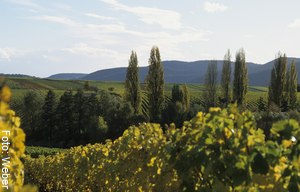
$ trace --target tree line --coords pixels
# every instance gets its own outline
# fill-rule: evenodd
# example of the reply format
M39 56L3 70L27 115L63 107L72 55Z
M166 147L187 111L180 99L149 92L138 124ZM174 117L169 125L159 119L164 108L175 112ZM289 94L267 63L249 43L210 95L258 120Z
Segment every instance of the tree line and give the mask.
M236 54L236 58L234 64L234 69L232 85L231 84L231 55L229 49L224 57L220 86L220 90L218 89L218 80L217 61L211 61L208 66L205 78L203 97L205 102L206 108L217 106L217 97L219 90L220 92L219 97L219 105L227 106L229 102L236 102L241 107L245 107L248 87L248 73L244 50L240 49ZM271 72L271 77L268 89L268 103L266 108L272 111L274 107L281 111L295 110L297 106L297 73L295 60L292 60L289 70L287 68L288 60L285 54L279 53L276 59L275 59L273 68ZM260 103L262 103L262 98L260 98Z
M123 100L119 95L103 90L97 93L93 92L87 92L80 89L74 93L73 91L66 91L59 97L54 91L49 90L42 102L35 92L29 92L24 95L22 106L17 108L18 113L21 114L22 122L22 127L26 133L26 145L35 145L51 147L68 147L90 143L102 142L106 139L114 139L121 135L128 126L137 122L145 121L142 116L135 115L133 108L127 103L123 102Z

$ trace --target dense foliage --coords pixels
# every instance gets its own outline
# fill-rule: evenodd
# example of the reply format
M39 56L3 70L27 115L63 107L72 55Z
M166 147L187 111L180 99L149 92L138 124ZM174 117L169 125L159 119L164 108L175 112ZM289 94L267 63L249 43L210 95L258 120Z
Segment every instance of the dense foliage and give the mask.
M235 105L227 109L213 108L206 114L199 112L197 116L190 121L185 123L179 130L173 123L164 134L159 124L142 124L138 126L132 126L124 132L122 136L114 141L108 141L104 144L99 144L76 147L55 156L42 157L37 159L27 158L25 164L27 177L27 181L38 184L41 190L52 191L111 191L281 191L299 191L300 184L300 126L295 120L285 120L273 124L269 138L266 138L263 131L257 128L253 114L248 111L240 113Z
M16 107L17 112L21 115L22 121L22 125L27 136L26 144L51 147L60 147L64 148L88 143L103 142L107 138L113 139L119 137L123 132L125 128L131 124L135 124L144 120L144 118L138 114L135 114L133 109L130 103L124 102L123 98L116 94L105 91L94 92L79 90L75 93L71 91L66 91L59 97L50 89L43 100L33 92L26 93L23 98L24 105L20 105L20 107Z

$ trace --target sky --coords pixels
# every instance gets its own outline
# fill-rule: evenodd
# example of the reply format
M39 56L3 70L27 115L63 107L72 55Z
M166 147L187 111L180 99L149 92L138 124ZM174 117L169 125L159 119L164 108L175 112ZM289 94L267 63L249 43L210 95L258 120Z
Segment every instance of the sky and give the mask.
M276 54L280 51L290 57L300 57L300 0L294 0L194 0L74 0L0 0L0 73L23 74L45 77L57 73L89 73L102 69L127 66L129 57L132 50L137 52L140 67L148 65L148 60L152 46L159 46L162 60L179 60L186 61L222 59L229 48L233 56L239 48L244 48L247 61L262 64L274 59Z

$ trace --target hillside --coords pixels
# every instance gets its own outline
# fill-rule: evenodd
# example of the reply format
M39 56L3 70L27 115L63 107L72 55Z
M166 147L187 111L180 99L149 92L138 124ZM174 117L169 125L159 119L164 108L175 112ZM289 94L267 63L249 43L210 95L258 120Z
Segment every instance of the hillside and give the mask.
M80 73L58 73L60 74L55 74L48 77L48 79L52 79L65 80L78 79L83 77L87 75L88 74Z
M204 83L204 80L207 67L210 61L208 60L203 60L199 61L190 62L178 61L163 61L164 70L164 74L165 82L170 83ZM121 82L125 80L125 78L127 67L118 67L120 68L115 68L100 70L94 72L89 74L81 74L69 73L59 74L53 75L48 78L52 79L63 79L67 80L76 79L86 80L109 81L119 81ZM273 60L265 64L258 64L249 62L247 63L248 69L249 81L249 85L254 86L267 86L269 83L270 73L274 64L274 60ZM143 83L148 71L148 67L140 67L140 79ZM295 59L298 70L298 77L300 77L300 63L300 58L289 58L288 60L290 65L292 59ZM221 74L223 62L222 60L217 61L218 73ZM234 67L232 62L232 71ZM299 79L300 84L300 78Z

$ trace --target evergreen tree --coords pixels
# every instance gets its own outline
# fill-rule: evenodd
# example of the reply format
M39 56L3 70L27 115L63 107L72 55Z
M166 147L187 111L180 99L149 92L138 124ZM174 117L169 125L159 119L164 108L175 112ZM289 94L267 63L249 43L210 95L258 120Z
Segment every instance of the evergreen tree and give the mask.
M35 140L39 140L40 135L36 134L39 127L40 113L41 108L39 107L42 105L36 93L32 91L27 91L23 98L23 110L22 108L23 113L21 114L22 120L22 126L24 129L26 133L28 138L27 142L30 141Z
M160 53L158 47L154 46L151 50L150 54L149 63L149 68L148 75L146 79L146 84L147 84L146 88L148 92L149 106L149 113L150 121L154 122L158 122L160 118L161 114L162 106L164 102L164 76L163 67L161 61Z
M74 110L73 104L74 106L72 91L66 91L60 98L59 102L56 109L56 118L57 124L56 131L57 139L56 144L60 147L69 147L74 145L74 134L77 130L74 130L74 115L73 108Z
M41 113L42 120L42 124L44 131L45 134L48 139L48 145L51 147L53 143L54 130L53 132L53 130L55 126L55 107L56 103L55 98L55 93L51 90L49 90L45 98L44 103L42 109L42 115Z
M129 60L129 64L127 70L125 85L125 92L124 97L125 95L125 101L129 102L132 106L135 114L139 114L141 110L141 93L139 80L139 76L138 61L136 53L133 50L132 52Z
M84 93L81 89L79 89L73 98L73 130L74 130L73 134L74 140L76 143L76 145L83 144L83 136L86 132L86 126L87 126L89 122L88 123L89 118L87 102L87 98L85 98Z
M297 100L297 83L298 81L297 76L297 72L296 67L295 60L293 60L291 65L290 67L289 90L290 102L290 106L293 110L294 109L296 108Z
M228 50L224 57L224 59L222 71L221 84L222 96L224 100L226 105L229 103L230 99L230 91L231 73L231 57L230 50Z
M213 107L216 105L217 87L217 61L211 61L208 66L207 71L205 76L205 80L204 89L205 89L203 93L205 95L203 95L207 111L210 108L208 107Z
M284 98L286 95L285 91L286 89L287 81L286 77L287 71L287 58L285 54L283 55L279 53L277 58L275 59L275 63L271 73L271 78L269 88L269 105L272 103L276 104L278 107L282 107L282 103L283 104L285 99Z
M233 89L233 98L237 103L237 104L242 106L244 105L247 92L248 74L248 72L246 64L245 53L243 49L241 49L237 52L236 57L234 72Z

